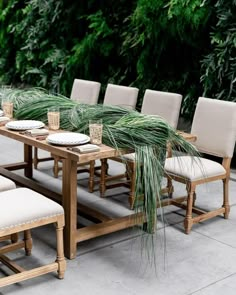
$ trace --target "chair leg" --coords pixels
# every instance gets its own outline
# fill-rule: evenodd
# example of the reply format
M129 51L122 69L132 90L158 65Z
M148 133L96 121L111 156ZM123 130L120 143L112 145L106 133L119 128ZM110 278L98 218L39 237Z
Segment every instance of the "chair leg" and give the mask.
M59 279L63 279L64 278L64 274L66 269L66 261L64 255L63 237L63 224L62 226L59 222L56 224L56 228L57 246L57 256L56 261L58 264L58 277Z
M30 230L26 230L25 232L24 230L24 235L25 251L26 255L29 256L31 255L32 247L32 241L31 234Z
M95 161L93 160L94 161L90 161L89 174L89 191L91 194L94 190L94 183L95 167Z
M228 219L230 211L229 200L228 186L229 182L229 178L225 178L227 179L223 179L223 206L225 209L224 218L227 219Z
M16 234L12 234L11 237L11 241L12 243L16 243L18 241L19 235L18 233L14 233Z
M126 166L125 177L127 181L130 181L130 171L128 170L130 170L128 162L124 165Z
M194 192L193 197L193 208L195 206L196 198L196 192Z
M172 198L174 190L174 189L171 178L168 177L167 180L167 188L166 186L167 190L168 196L170 198Z
M188 184L187 187L188 196L187 201L187 205L186 216L184 222L185 233L187 234L191 233L190 232L193 224L192 213L193 202L195 190L195 185L191 184Z
M54 177L57 178L58 178L59 168L59 164L58 157L54 156L54 164L53 169Z
M33 159L34 169L37 169L39 161L38 160L38 150L35 146L34 151L34 155Z
M108 162L108 158L105 162L105 169L104 167L105 171L105 175L108 175L109 166Z

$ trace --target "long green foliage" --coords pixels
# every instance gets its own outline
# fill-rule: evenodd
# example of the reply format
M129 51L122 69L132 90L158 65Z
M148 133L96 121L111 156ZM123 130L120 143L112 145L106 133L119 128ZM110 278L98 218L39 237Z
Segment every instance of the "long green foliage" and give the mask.
M167 142L177 148L177 147L191 154L195 154L196 150L191 144L187 142L171 128L165 120L157 116L153 116L143 115L136 111L114 106L104 105L86 105L80 104L65 97L48 94L44 91L40 89L19 90L9 89L7 95L14 103L14 116L18 119L31 119L40 120L47 122L46 114L49 107L56 105L60 107L61 113L61 127L66 130L72 130L76 132L89 133L89 120L94 119L102 119L104 127L103 130L103 142L115 148L124 148L134 150L137 156L137 161L143 165L136 165L136 189L135 193L137 201L140 195L144 195L144 200L137 208L147 213L147 228L148 232L153 232L156 219L157 202L160 197L161 180L163 173L163 168L166 152Z

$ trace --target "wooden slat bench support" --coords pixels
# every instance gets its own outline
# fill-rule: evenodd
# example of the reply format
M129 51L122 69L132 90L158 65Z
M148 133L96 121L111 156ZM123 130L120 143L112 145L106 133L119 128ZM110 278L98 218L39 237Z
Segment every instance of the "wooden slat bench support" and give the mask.
M15 274L12 275L1 279L0 286L1 287L2 287L19 282L33 278L45 274L55 271L58 269L58 265L56 262L45 266L43 266L39 267L35 269L30 270Z
M108 221L103 222L98 224L88 226L84 228L77 230L76 240L79 242L83 241L100 236L114 232L131 227L135 225L141 224L145 222L144 215L143 213L138 213L136 214L131 214L133 215L118 218Z
M26 163L28 162L20 162L18 163L10 164L2 165L1 167L11 171L13 170L17 170L26 168L28 164Z
M25 271L25 269L21 267L13 261L6 256L4 255L0 255L0 261L10 269L14 272L16 273L20 273Z
M80 203L78 203L78 212L81 213L82 216L86 217L91 220L90 217L92 217L94 221L95 220L102 222L108 221L113 219L112 218L98 211Z
M24 247L25 246L24 241L18 241L18 242L6 245L1 247L0 250L0 255L6 253L10 251L13 251Z

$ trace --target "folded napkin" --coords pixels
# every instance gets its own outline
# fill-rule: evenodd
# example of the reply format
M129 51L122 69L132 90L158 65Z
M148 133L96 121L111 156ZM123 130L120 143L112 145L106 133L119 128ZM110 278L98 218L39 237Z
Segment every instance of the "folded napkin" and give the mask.
M0 126L5 126L7 122L8 123L10 120L10 118L6 117L0 117Z
M0 117L0 122L10 121L9 120L11 119L5 116L1 116L3 117Z
M50 132L46 129L30 129L32 130L27 130L26 129L25 134L28 134L32 136L42 136L50 134L48 133Z
M90 144L84 144L86 145L76 146L75 146L69 149L75 152L83 153L87 153L100 151L100 147L96 145Z

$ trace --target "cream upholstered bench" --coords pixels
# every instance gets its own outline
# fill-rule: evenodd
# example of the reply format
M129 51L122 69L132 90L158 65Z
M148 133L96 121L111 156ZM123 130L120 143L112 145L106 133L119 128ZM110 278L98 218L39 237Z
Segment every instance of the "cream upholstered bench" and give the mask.
M9 179L0 175L0 192L6 191L8 190L15 189L16 187L15 183ZM2 240L11 239L12 242L17 241L18 237L18 233L15 233L6 237L2 237L2 239L0 236L0 241Z
M18 188L0 193L0 239L18 232L24 231L24 237L23 241L16 241L1 247L0 248L0 261L16 273L7 277L0 278L0 287L32 278L51 272L56 271L58 272L58 277L63 279L66 266L66 262L64 257L63 240L64 214L64 210L60 205L38 193L26 188ZM32 243L30 229L48 224L55 223L56 225L57 247L57 256L55 262L29 270L25 270L7 257L5 253L21 248L25 248L26 255L31 255Z
M6 191L8 190L15 189L16 187L15 183L9 179L4 177L0 175L0 192Z

